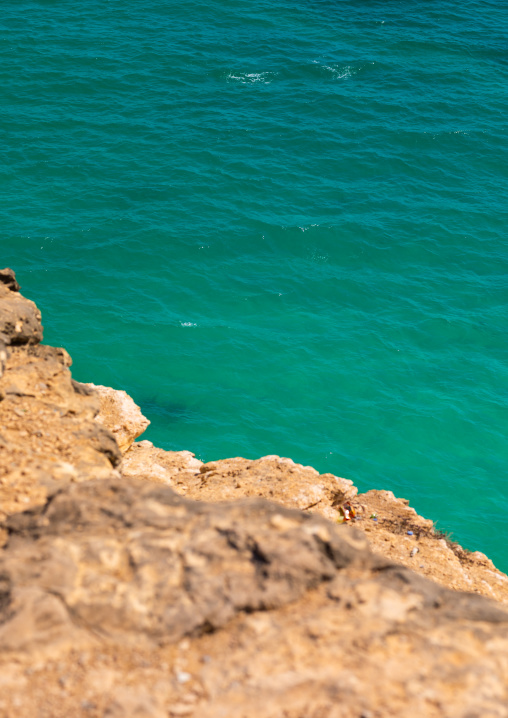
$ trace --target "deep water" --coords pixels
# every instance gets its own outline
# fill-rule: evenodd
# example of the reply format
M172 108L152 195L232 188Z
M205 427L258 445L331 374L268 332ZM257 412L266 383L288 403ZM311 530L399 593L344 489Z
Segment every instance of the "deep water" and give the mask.
M145 436L166 449L190 449L204 460L240 455L252 458L275 453L354 480L361 489L390 488L466 546L487 553L501 569L508 570L507 400L508 8L505 1L310 0L248 3L241 0L170 2L114 0L20 1L3 5L1 17L1 265L15 268L24 292L42 308L46 342L65 346L74 358L74 377L128 390L153 423Z

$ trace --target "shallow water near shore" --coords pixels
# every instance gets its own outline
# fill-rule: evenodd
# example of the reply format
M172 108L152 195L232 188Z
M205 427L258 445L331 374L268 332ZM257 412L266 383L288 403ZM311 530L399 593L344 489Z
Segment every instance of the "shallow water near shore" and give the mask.
M153 423L144 436L165 449L189 449L202 459L278 454L354 480L359 489L390 488L468 548L485 552L503 570L508 571L506 399L508 386L506 339L508 193L506 3L432 1L412 7L392 0L289 3L191 2L186 4L87 0L59 6L23 0L3 12L0 74L5 97L0 126L3 135L1 264L15 268L24 293L42 308L46 343L65 346L74 358L74 377L127 390Z

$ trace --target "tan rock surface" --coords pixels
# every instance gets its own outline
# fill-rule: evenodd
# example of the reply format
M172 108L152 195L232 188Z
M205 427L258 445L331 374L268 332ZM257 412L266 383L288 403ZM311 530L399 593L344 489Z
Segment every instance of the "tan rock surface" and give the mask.
M62 482L87 480L92 476L96 478L111 478L119 475L114 467L120 463L121 455L113 436L93 420L100 407L97 397L72 380L69 368L72 362L66 350L37 344L36 340L43 337L37 307L0 280L0 325L3 329L4 342L0 347L0 469L0 517L44 501L47 494ZM16 317L21 317L22 332L16 332Z
M508 718L508 647L507 578L482 554L467 552L434 532L433 525L388 491L372 491L358 496L352 483L272 455L253 461L237 458L203 464L189 452L166 452L145 441L134 443L122 456L114 436L94 418L99 410L98 394L71 379L68 353L36 343L43 334L38 311L20 295L13 272L1 269L0 422L0 718L90 718L195 716L201 718L280 718L489 717ZM358 521L339 525L341 503L351 501ZM433 583L409 568L440 581ZM469 588L469 594L447 588Z
M339 527L315 515L255 499L214 505L187 500L166 487L130 480L84 482L64 488L42 508L10 517L4 524L10 535L0 558L0 624L1 706L6 716L96 716L137 715L133 707L152 717L187 715L203 717L312 716L460 716L508 716L508 614L497 603L473 594L452 592L370 552L364 535L347 526Z
M146 430L150 422L142 413L140 408L125 391L90 383L86 383L82 386L87 387L97 394L100 402L100 409L95 420L106 427L114 436L122 453L126 452L137 438Z
M19 292L20 287L15 278L14 272L9 269L2 269L0 273L0 340L7 344L13 345L36 344L42 340L42 332L41 315L34 302L23 297Z
M75 646L82 630L136 646L146 641L161 645L181 639L185 635L221 628L239 612L273 608L297 600L309 589L335 577L337 570L348 565L376 566L381 562L369 552L364 535L337 529L317 516L293 511L262 500L217 504L188 501L168 488L134 480L88 481L59 491L42 507L9 517L3 524L9 537L0 559L0 573L4 581L0 612L0 652L43 651L68 640Z
M320 475L314 468L297 464L290 459L277 456L268 456L252 461L241 458L226 459L201 465L199 476L186 492L187 496L204 500L231 500L246 496L263 496L289 507L308 510L320 507L320 513L326 517L336 521L339 517L338 506L344 502L355 497L358 492L352 481L337 477L329 473Z
M249 497L264 497L291 508L297 508L319 514L335 522L342 521L339 506L349 500L356 510L355 527L365 532L373 549L391 560L405 565L417 572L452 589L475 592L508 604L508 577L497 569L487 557L477 552L469 552L435 532L433 522L418 515L405 499L398 499L389 491L370 491L359 496L352 482L329 474L319 474L315 469L296 464L289 459L273 456L264 457L253 461L241 458L226 459L202 464L188 452L168 452L156 448L149 442L139 442L126 454L122 470L125 476L149 479L170 485L180 494L197 500L219 502ZM370 518L375 513L377 520Z
M182 494L186 492L188 485L192 483L196 474L203 464L190 451L166 451L155 447L150 441L143 440L133 444L124 456L122 467L122 475L129 478L139 478L169 485L177 486Z
M354 525L365 531L372 549L451 589L474 592L501 601L508 606L508 577L496 568L492 562L482 553L468 551L449 539L440 532L434 530L433 522L418 515L406 500L395 497L392 492L372 490L357 497L355 502L360 508L365 506L363 513L358 512L362 519ZM370 518L371 514L377 514L377 522Z

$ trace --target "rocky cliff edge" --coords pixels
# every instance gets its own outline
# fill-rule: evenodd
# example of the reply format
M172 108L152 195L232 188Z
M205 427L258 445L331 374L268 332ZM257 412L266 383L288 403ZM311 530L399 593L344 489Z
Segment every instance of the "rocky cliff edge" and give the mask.
M171 716L321 718L407 716L508 717L508 580L483 554L467 552L434 531L433 524L388 491L371 491L359 496L351 482L273 455L253 461L237 458L202 464L189 451L166 452L145 441L134 442L149 423L126 393L73 381L67 351L42 345L41 316L34 304L22 296L12 270L0 272L0 717L167 718Z

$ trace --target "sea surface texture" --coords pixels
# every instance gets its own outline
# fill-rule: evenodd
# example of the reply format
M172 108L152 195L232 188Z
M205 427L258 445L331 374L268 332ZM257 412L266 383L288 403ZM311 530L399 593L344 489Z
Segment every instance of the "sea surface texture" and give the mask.
M146 0L20 0L2 5L0 65L2 143L0 265L14 267L25 294L36 300L43 313L46 343L65 346L74 358L74 378L126 389L153 423L145 436L166 449L189 449L202 459L277 454L353 480L362 489L391 489L469 549L484 551L501 569L508 570L507 392L508 72L508 6L505 0L432 0L408 3L397 0L210 0L181 2Z

